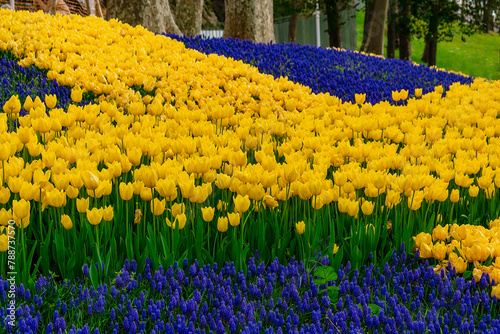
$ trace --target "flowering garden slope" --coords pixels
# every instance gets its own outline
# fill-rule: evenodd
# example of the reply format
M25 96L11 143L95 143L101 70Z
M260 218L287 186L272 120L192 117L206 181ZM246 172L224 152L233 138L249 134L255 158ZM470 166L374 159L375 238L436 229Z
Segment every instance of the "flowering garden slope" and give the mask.
M432 91L435 86L443 85L445 92L452 83L457 82L464 84L473 82L473 78L427 67L396 59L385 59L347 50L324 49L305 45L293 44L256 44L251 42L232 39L205 39L200 36L191 37L168 35L182 42L188 47L207 54L213 53L233 58L255 66L263 73L272 74L275 78L286 77L293 81L309 86L314 93L329 93L340 98L344 101L355 102L355 94L366 94L366 101L373 104L383 101L393 102L392 91L409 90L412 97L414 88L422 88L424 94Z
M30 295L21 311L30 325L58 331L65 321L83 329L88 314L119 311L118 331L135 326L132 332L155 328L149 321L143 299L128 299L149 284L154 291L159 282L126 277L125 259L134 259L142 278L177 261L200 265L233 261L236 272L253 273L247 261L256 250L263 261L285 263L293 258L304 261L307 281L319 252L326 256L323 280L337 282L325 293L333 299L344 294L334 276L343 261L358 269L371 260L377 267L390 261L395 249L408 252L417 246L423 257L431 258L445 270L460 274L475 276L485 286L471 292L485 314L471 319L469 309L459 310L461 318L443 314L441 327L484 326L494 328L492 306L497 295L499 245L498 232L500 167L500 83L477 80L470 84L452 83L445 95L443 86L398 88L390 93L393 102L367 103L364 93L354 95L355 104L326 93L313 94L310 87L258 72L257 68L229 58L199 53L174 40L116 22L106 22L96 18L66 17L0 10L0 50L14 56L35 78L43 70L48 80L71 90L69 98L35 90L15 93L17 88L4 89L0 131L0 224L6 226L13 220L16 226L16 280L34 292L35 283L58 277L93 286L78 301L64 300L57 307L76 308L72 319L54 314L38 316L34 307L42 307L44 297ZM335 331L346 326L381 329L404 316L412 331L421 332L423 319L416 303L408 313L385 297L395 320L375 320L363 303L377 304L377 300L344 300L350 319L357 311L359 323L329 318L327 306L298 309L323 320L321 329L303 329L310 332ZM187 306L195 279L178 290L170 275L160 284L181 308L202 307L199 299ZM259 325L285 331L279 313L288 310L266 299ZM234 327L230 320L254 329L254 321L231 309L223 315L210 315L219 332ZM100 284L114 278L115 287L132 293L106 305L107 287ZM7 228L0 228L0 273L7 273ZM170 308L168 324L192 326ZM436 318L425 319L424 328L437 327L440 320L435 304ZM204 327L201 318L193 319L193 327L213 328L207 314ZM255 283L263 295L272 275ZM207 296L210 307L222 308L221 304ZM290 286L311 287L290 278ZM463 293L477 286L460 284ZM186 277L176 272L178 284ZM61 288L78 289L69 282ZM452 297L446 289L441 298ZM165 307L160 300L160 315ZM12 73L24 70L12 67Z

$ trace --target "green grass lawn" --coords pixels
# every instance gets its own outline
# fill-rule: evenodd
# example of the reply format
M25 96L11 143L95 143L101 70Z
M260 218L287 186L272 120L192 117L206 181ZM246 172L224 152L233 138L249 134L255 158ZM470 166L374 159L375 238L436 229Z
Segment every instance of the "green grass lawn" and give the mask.
M456 36L451 42L438 42L437 61L437 67L459 72L469 75L479 77L495 80L500 80L500 37L499 33L491 34L478 33L466 38L465 43L461 40L460 36ZM412 42L412 60L420 64L425 44L423 40L414 39ZM358 47L360 46L362 41L364 13L360 11L357 15ZM398 49L395 54L398 56Z

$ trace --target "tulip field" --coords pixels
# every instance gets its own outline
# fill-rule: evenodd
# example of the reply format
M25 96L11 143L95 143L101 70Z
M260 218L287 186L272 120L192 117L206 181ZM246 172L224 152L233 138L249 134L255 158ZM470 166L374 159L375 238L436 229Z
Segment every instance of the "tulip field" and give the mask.
M287 44L255 44L244 41L156 35L142 28L92 17L50 15L0 9L0 333L397 333L499 333L500 260L500 83L410 63L348 51Z

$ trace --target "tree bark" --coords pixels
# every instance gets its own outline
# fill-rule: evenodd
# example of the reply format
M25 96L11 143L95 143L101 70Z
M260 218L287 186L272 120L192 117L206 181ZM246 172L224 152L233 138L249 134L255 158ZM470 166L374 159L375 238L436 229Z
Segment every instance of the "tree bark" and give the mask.
M410 61L412 59L411 56L411 7L410 0L399 0L399 12L398 23L399 47L399 59Z
M486 0L484 6L482 22L483 21L482 27L484 32L487 33L491 30L493 30L493 1L495 0Z
M289 19L288 36L288 42L292 43L296 43L297 33L298 20L299 14L296 12L292 13L292 14Z
M172 33L182 35L182 33L176 24L170 8L168 0L107 0L106 20L117 19L132 26L140 25L154 33Z
M329 39L329 43L330 47L335 47L342 48L341 27L341 18L339 5L337 0L326 0L326 9L328 28Z
M397 24L396 15L397 11L396 4L397 0L390 0L389 5L388 29L387 32L387 58L395 58L395 53L397 41L397 33L396 28Z
M238 38L244 40L250 40L259 43L263 43L274 42L273 11L273 5L272 0L225 0L225 22L224 37L229 38Z
M429 48L430 42L426 40L423 53L421 60L423 62L427 64L429 60Z
M274 30L273 7L273 0L261 0L256 2L260 3L260 8L258 12L258 18L257 16L258 26L259 39L257 42L269 43L270 42L275 42Z
M366 47L368 42L371 22L373 15L375 0L366 0L365 7L364 25L363 30L363 39L360 47L360 51L366 51Z
M178 26L181 31L187 36L195 36L200 34L202 27L202 16L203 12L204 0L177 0L175 7L175 19Z
M50 13L53 15L55 15L57 11L57 0L51 0Z
M439 25L439 18L437 14L440 9L433 6L431 9L431 13L435 13L435 15L431 15L429 23L429 29L428 33L426 37L427 57L427 62L428 66L436 66L437 54L438 31ZM425 50L424 55L425 57Z
M387 15L388 7L389 0L376 0L372 20L370 26L368 42L366 48L367 52L380 55L383 55L384 38L385 32L385 27Z

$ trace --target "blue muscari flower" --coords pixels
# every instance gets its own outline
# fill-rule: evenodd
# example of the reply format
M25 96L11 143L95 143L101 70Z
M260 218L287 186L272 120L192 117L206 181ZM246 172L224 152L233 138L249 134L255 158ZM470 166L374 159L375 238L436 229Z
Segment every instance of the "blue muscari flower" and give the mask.
M84 277L88 277L89 275L89 268L87 264L84 264L83 267L83 269L82 269Z

